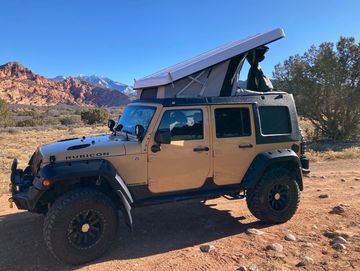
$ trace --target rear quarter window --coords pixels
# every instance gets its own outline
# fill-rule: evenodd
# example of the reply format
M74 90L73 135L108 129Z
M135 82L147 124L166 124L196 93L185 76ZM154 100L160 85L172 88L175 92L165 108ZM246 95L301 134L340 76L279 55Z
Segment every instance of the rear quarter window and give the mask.
M288 107L284 106L259 106L259 115L260 119L261 131L263 135L277 135L290 134L292 130L291 127L290 115Z

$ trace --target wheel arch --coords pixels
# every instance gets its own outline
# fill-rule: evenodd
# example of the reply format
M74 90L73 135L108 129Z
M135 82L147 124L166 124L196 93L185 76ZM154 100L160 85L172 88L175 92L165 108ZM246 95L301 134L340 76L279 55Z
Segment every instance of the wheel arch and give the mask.
M103 159L68 162L61 162L44 166L40 171L41 179L50 179L51 185L49 189L45 190L39 200L37 205L41 205L43 203L52 203L60 196L67 192L80 187L88 187L99 190L111 198L116 206L124 212L124 216L126 220L127 225L132 226L131 206L133 202L133 198L124 181L110 162Z
M297 182L301 191L303 190L303 185L300 159L294 151L290 149L278 149L274 150L265 152L258 154L252 162L240 184L242 188L246 189L246 190L255 188L255 187L260 180L263 175L269 170L275 167L282 167L291 171Z

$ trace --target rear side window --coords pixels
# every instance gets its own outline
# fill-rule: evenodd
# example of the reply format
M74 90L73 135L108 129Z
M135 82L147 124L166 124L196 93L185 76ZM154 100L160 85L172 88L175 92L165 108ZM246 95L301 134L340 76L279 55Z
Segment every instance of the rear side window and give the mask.
M165 112L163 116L159 126L159 130L164 130L169 129L171 133L171 141L190 140L196 140L204 138L203 131L203 117L202 110L198 109L192 110L169 110Z
M219 138L242 137L251 135L250 114L248 108L217 108L214 113L215 113L216 137Z
M260 106L259 109L261 129L263 135L269 135L290 134L291 132L291 124L289 110L286 106Z

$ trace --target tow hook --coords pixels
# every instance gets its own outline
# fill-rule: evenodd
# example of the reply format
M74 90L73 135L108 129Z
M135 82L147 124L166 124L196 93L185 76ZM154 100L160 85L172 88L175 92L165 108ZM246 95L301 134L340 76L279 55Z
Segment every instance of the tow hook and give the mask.
M11 196L8 200L9 204L9 207L12 208L13 208L13 204L14 200Z

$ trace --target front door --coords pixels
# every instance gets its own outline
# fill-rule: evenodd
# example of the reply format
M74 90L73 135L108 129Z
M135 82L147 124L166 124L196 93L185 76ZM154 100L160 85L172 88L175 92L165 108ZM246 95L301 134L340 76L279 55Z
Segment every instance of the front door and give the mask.
M153 152L150 147L155 144L154 139L155 133L153 133L150 143L148 153L148 177L149 189L155 193L185 190L198 188L202 186L211 173L211 149L209 137L208 115L208 108L204 106L199 106L195 107L178 108L172 107L163 109L162 115L155 131L165 129L170 129L171 133L171 144L161 144L161 151Z
M211 107L211 111L214 130L213 135L214 161L214 182L218 185L237 184L241 181L256 154L255 149L255 137L253 125L253 115L251 105L218 105Z

